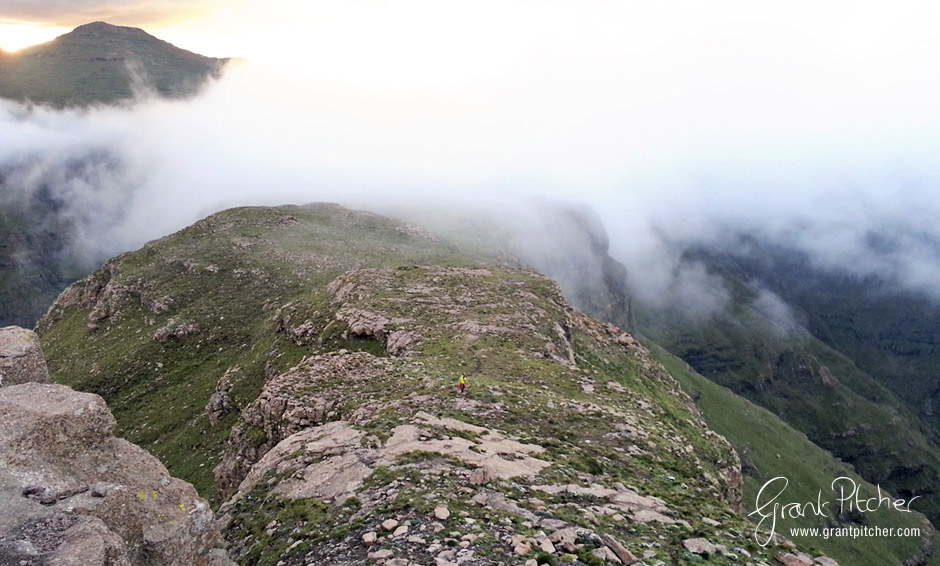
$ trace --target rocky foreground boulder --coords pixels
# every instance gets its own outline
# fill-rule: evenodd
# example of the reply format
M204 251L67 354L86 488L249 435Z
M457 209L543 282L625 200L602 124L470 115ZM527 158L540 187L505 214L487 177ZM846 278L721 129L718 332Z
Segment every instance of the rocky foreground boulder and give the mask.
M14 326L0 328L0 387L30 382L49 382L49 375L38 336L30 330Z
M171 477L163 465L144 450L111 434L116 422L101 397L54 384L26 383L0 388L0 565L148 566L227 566L233 564L219 547L220 537L211 509L190 484Z

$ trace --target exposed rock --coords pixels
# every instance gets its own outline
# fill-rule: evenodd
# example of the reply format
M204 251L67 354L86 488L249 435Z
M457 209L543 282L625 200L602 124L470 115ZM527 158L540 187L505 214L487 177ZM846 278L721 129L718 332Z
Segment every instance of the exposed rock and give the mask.
M161 462L134 445L110 435L115 423L103 400L96 395L76 392L62 385L30 383L2 388L0 397L0 542L0 563L5 563L3 557L31 554L49 564L172 566L209 565L210 551L222 542L210 508L188 483L170 477ZM216 554L215 564L224 564Z
M37 382L45 383L49 381L48 370L42 352L38 336L30 330L14 326L0 328L0 387L15 385L20 383Z
M386 351L389 355L396 356L402 355L414 347L420 342L421 338L420 334L410 331L393 331L388 334L385 346Z
M395 229L397 232L411 238L421 239L433 242L437 242L439 240L438 236L427 230L413 224L405 223Z
M434 509L433 514L438 520L445 521L449 518L450 514L449 509L445 506L439 506Z
M577 536L577 532L574 528L568 527L556 531L549 535L549 540L558 548L560 548L569 553L575 553L577 549L576 544Z
M393 556L394 554L391 550L383 549L374 552L370 552L367 556L369 560L378 561L387 559Z
M216 389L210 398L205 408L211 426L217 426L220 420L222 419L235 409L235 404L230 395L231 390L234 385L235 377L240 370L229 368L217 384Z
M596 548L591 551L591 555L602 560L618 564L622 564L622 562L618 556L609 548L606 546Z
M562 520L554 518L548 517L544 517L546 518L541 518L538 522L539 527L546 529L550 532L561 530L571 526L569 522Z
M556 551L554 544L547 537L539 541L539 548L544 552L550 554L554 554Z
M712 555L716 553L717 547L706 539L702 538L695 538L682 541L685 549L694 554L703 555Z
M58 566L84 566L117 564L131 566L128 557L128 550L126 544L119 536L109 529L103 521L96 517L82 517L72 526L61 532L61 542L55 549L51 551L46 559L48 564Z
M344 308L336 313L336 319L344 322L349 326L349 331L354 335L362 337L373 337L383 342L386 337L386 327L391 321L383 316L366 310L353 308Z
M468 478L471 485L486 485L498 479L495 468L484 466L473 471Z
M341 396L338 391L310 392L313 385L320 381L339 376L350 379L365 381L381 374L381 367L375 366L376 357L364 352L347 352L331 355L314 356L287 372L275 376L267 382L258 398L241 412L242 422L233 429L229 442L230 448L221 462L214 471L220 491L225 494L233 492L245 477L252 465L285 438L308 427L325 423Z
M199 327L194 323L178 323L172 319L166 326L162 327L155 332L152 338L154 342L161 343L165 343L170 340L184 340L197 331Z
M609 535L604 535L600 538L606 546L616 555L623 564L628 565L635 563L639 560L635 555L627 549L618 541Z
M492 509L502 511L513 514L531 521L535 521L539 518L534 514L518 505L515 501L509 499L504 495L499 492L484 490L473 497L472 501L476 503Z
M551 494L569 493L607 499L611 501L611 514L615 513L617 509L630 513L634 521L644 523L653 521L668 524L682 524L689 526L687 521L673 518L667 515L670 511L661 500L655 497L643 496L621 484L616 485L617 489L596 485L587 487L574 484L557 484L553 485L536 485L531 488Z
M801 552L793 553L781 552L774 555L777 561L785 566L812 566L814 561L812 556Z
M250 490L271 470L283 469L291 462L312 461L300 466L300 472L280 482L274 492L291 498L310 497L331 501L340 501L353 495L376 466L393 464L400 456L410 453L437 453L456 458L471 466L487 466L497 478L532 477L551 463L528 455L544 451L542 447L510 440L495 430L476 427L485 432L478 442L459 437L444 440L427 438L428 433L418 425L401 425L392 429L390 438L380 447L363 446L364 432L357 430L346 421L335 421L293 434L264 455L239 486L236 498ZM419 412L414 419L417 423L434 422L461 428L474 426L454 420L435 420L429 415ZM520 508L521 513L530 514Z
M831 558L823 556L819 556L814 559L814 564L821 566L839 566L838 562L837 562Z

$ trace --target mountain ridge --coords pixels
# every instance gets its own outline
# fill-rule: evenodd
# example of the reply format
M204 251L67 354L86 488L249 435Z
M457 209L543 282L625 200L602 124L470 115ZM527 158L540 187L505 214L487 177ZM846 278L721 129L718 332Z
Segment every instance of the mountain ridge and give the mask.
M371 214L323 204L269 208L249 207L217 213L181 231L116 258L63 293L38 326L54 379L107 397L123 433L156 453L170 468L223 506L233 558L243 564L349 564L395 559L469 565L557 560L566 553L574 563L693 562L707 555L714 564L731 564L745 556L768 561L806 556L782 540L767 550L754 543L753 526L741 515L741 465L731 445L706 427L693 401L647 349L626 331L583 315L566 302L557 283L477 249L470 252L413 225ZM877 554L897 565L921 547L916 537L894 555ZM469 394L456 395L457 375L467 376Z
M101 21L80 26L46 43L26 48L0 57L0 97L17 101L61 107L119 103L129 101L151 90L158 95L171 98L183 98L196 94L206 81L220 76L228 60L206 57L174 46L149 34L140 28L116 26Z

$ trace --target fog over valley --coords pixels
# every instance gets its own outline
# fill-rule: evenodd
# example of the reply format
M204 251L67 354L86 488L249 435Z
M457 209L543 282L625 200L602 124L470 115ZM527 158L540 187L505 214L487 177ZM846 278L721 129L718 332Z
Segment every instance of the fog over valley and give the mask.
M230 63L224 76L192 100L170 101L147 95L145 79L138 99L126 106L59 110L1 102L0 115L5 141L0 147L4 197L45 190L80 231L74 252L97 261L174 231L211 212L234 205L334 201L372 209L411 202L459 207L454 200L513 207L505 200L538 197L590 204L602 217L616 257L626 265L637 298L655 303L674 296L706 310L721 302L724 291L697 264L679 261L689 245L733 245L741 233L768 238L807 253L819 267L890 278L903 287L934 294L940 202L936 188L940 83L931 71L940 56L940 46L914 6L886 13L864 6L849 12L799 3L774 11L731 2L727 11L687 5L681 10L630 3L573 5L565 3L441 7L412 1L395 10L342 4L332 9L310 4L276 34L262 35L283 5L245 8L259 25L246 33L244 46L258 58Z

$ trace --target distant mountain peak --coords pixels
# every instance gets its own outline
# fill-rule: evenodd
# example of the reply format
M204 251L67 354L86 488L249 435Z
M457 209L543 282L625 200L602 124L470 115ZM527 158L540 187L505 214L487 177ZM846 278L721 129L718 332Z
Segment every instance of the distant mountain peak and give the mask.
M139 28L115 25L102 21L97 21L77 26L71 33L75 33L106 30L110 31L117 30L136 30L142 32L144 31Z
M112 103L134 98L138 94L134 86L142 82L163 96L176 98L194 95L209 77L218 77L226 60L205 57L177 47L151 35L142 29L115 25L100 21L79 26L50 42L30 47L0 59L0 97L64 106ZM133 74L128 70L131 63L135 70Z
M126 35L144 35L150 37L154 37L140 28L124 26L120 26L101 21L97 21L76 27L71 31L59 37L74 36L82 36L103 34Z
M178 49L170 43L163 41L140 28L115 25L100 21L79 26L69 32L58 37L48 45L81 46L112 45L127 49L134 45L162 45L168 48Z

